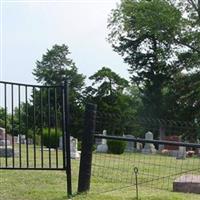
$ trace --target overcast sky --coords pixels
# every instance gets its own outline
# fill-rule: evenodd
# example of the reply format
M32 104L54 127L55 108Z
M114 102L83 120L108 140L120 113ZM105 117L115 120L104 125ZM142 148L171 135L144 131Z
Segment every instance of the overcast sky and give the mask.
M35 83L32 73L36 60L41 60L42 55L55 44L64 44L68 45L71 52L71 57L74 61L80 72L84 74L88 77L105 65L124 77L128 79L127 65L123 63L122 58L115 52L113 52L111 45L106 40L108 31L107 28L107 20L111 9L116 8L117 0L94 0L88 1L84 0L62 1L19 1L15 0L11 1L7 0L1 0L1 67L0 76L1 80L28 83Z

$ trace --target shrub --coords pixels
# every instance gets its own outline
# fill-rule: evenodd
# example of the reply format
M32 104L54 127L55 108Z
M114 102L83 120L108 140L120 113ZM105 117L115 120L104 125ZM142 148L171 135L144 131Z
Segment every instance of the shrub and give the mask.
M48 128L44 128L43 131L43 139L42 141L43 145L47 147L48 148L55 148L59 147L59 137L63 135L62 134L61 130L58 129L56 134L56 130L53 128L50 129L50 136L49 134L49 130Z
M34 138L34 134L33 130L29 129L27 133L29 139L32 139L33 143L35 143L37 145L41 145L41 139L40 134L39 136L37 132L36 131L35 136ZM34 140L35 137L35 142Z
M108 152L115 154L122 154L124 151L126 146L126 142L125 141L113 140L108 140L107 142L108 148Z

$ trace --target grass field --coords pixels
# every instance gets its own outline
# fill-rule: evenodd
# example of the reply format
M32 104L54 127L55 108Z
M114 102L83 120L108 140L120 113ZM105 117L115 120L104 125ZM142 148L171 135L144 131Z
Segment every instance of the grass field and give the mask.
M131 200L135 199L136 192L135 187L134 169L136 166L139 170L138 176L139 188L139 198L143 200L189 200L200 200L200 195L178 193L172 192L172 180L178 175L182 173L199 173L200 162L200 158L188 158L185 160L177 160L174 158L166 156L154 155L146 155L135 153L119 155L105 154L93 154L93 173L90 192L86 194L77 195L77 180L78 176L79 160L72 160L73 193L74 192L72 199L77 200L83 199L106 200ZM66 192L66 175L64 171L28 171L0 170L0 200L60 200L67 199ZM37 157L36 166L41 166L41 153L39 148L36 149ZM22 153L21 157L23 165L26 166L26 156L25 147L22 145ZM30 161L29 166L34 165L33 158L33 149L31 146L29 151L30 157ZM44 166L49 166L48 151L44 153ZM55 158L56 152L51 152L51 166L56 165ZM58 164L62 165L62 154L59 150L58 155L59 160ZM0 167L4 164L6 158L0 158ZM8 158L8 165L12 167L12 159ZM15 158L15 164L19 165L19 158ZM157 179L157 177L165 177L161 178Z

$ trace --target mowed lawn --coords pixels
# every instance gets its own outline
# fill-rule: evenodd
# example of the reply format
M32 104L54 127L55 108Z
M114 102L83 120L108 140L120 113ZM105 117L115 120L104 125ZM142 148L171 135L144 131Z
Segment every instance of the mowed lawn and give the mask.
M79 160L72 160L73 195L70 199L81 200L79 199L110 200L120 200L125 199L127 200L136 199L135 180L134 168L137 167L139 170L138 174L139 190L139 199L146 200L186 200L190 199L195 200L200 200L200 195L179 193L172 192L172 179L178 174L184 172L199 174L200 160L199 158L188 158L185 160L177 160L174 158L166 156L146 155L135 153L119 155L105 154L93 154L93 173L90 192L86 194L76 195L79 164ZM67 199L66 190L66 175L64 171L36 171L22 170L0 170L0 200L60 200ZM22 144L22 153L21 157L22 161L22 166L26 166L26 156L25 146ZM36 150L37 155L36 165L38 168L41 164L41 152L38 147ZM44 151L44 166L49 167L49 151ZM33 147L30 146L29 152L30 166L34 165ZM54 150L51 154L51 166L56 166L56 153ZM58 150L58 165L62 166L62 152ZM5 162L5 158L0 158L1 168ZM15 165L19 166L19 157L15 159ZM12 167L12 159L8 158L8 165Z

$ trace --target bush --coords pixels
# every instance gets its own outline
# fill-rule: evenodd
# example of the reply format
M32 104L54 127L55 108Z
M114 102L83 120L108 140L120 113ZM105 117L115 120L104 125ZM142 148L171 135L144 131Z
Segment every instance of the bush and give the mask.
M63 135L62 134L61 130L58 129L56 134L56 130L53 128L50 129L50 136L49 134L49 130L48 128L44 128L43 131L43 139L42 141L43 145L47 147L48 148L55 148L59 147L59 137Z
M115 154L122 154L124 151L126 146L126 142L125 141L113 140L108 140L107 142L108 148L108 152Z
M34 145L34 143L37 145L41 145L41 139L40 134L39 136L37 132L36 131L35 136L34 138L34 134L33 130L29 129L27 133L29 139L32 139ZM34 140L35 137L35 142Z

